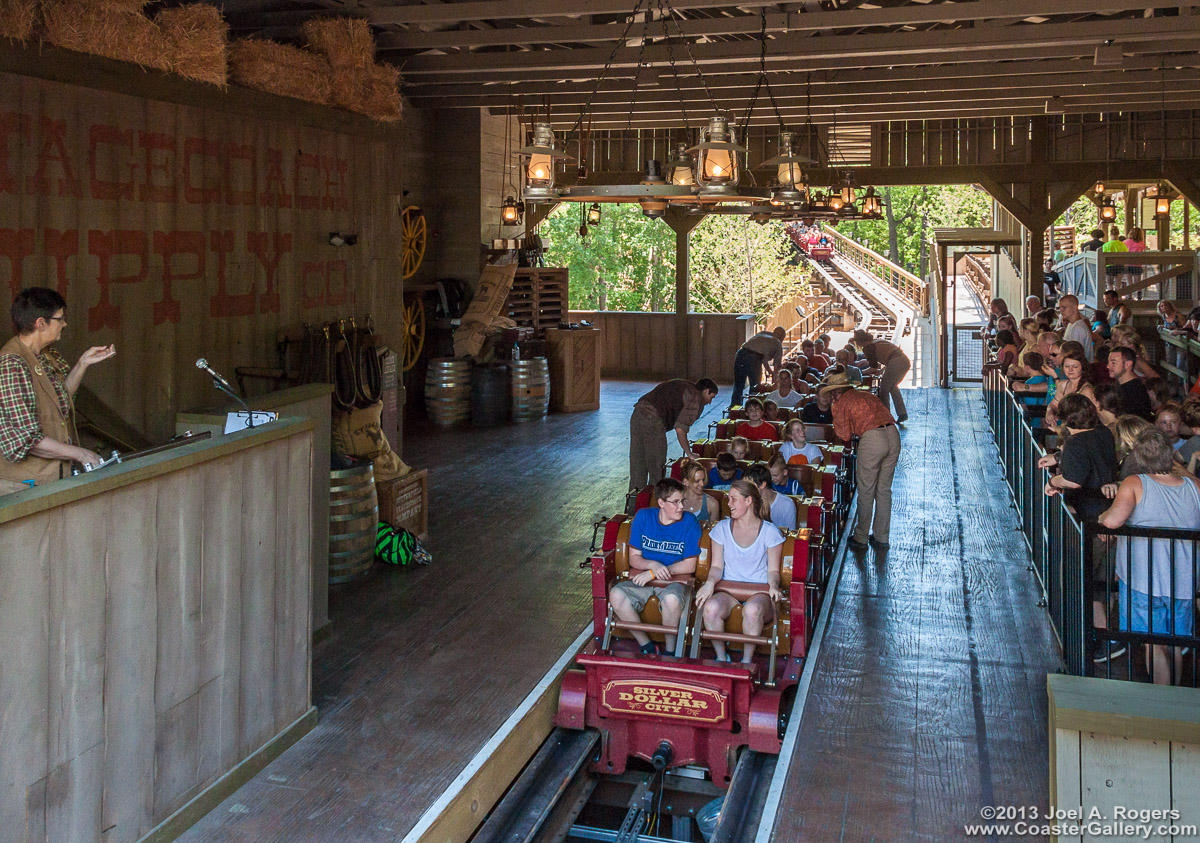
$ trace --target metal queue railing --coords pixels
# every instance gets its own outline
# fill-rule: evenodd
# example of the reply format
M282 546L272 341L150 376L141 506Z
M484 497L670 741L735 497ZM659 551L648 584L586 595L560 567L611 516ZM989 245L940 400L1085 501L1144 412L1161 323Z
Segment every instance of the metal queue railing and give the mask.
M1197 649L1200 644L1193 621L1190 634L1177 634L1197 612L1197 586L1200 582L1200 531L1126 526L1114 530L1076 516L1060 495L1048 496L1043 492L1052 472L1037 465L1046 453L1047 430L1038 426L1035 415L1012 394L1009 381L997 370L988 370L984 375L983 398L1002 467L1032 560L1030 567L1040 585L1041 599L1062 649L1066 670L1073 675L1197 685ZM1150 595L1162 590L1173 596L1156 614L1150 611L1142 629L1132 621L1137 609L1126 608L1132 600L1124 584L1131 581L1144 586ZM1148 561L1143 567L1135 564L1135 555L1143 551ZM1103 619L1098 629L1095 622L1096 612ZM1170 580L1163 590L1162 579Z

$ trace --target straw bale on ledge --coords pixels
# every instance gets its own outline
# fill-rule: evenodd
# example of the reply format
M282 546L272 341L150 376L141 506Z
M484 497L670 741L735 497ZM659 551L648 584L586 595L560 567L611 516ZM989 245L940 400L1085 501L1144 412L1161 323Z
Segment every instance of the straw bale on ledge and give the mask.
M31 38L34 32L37 15L37 5L35 0L0 0L0 38L4 37L21 40L27 40Z
M161 30L168 48L167 64L171 71L181 76L222 86L228 83L228 26L217 7L205 4L193 4L159 11L154 20Z
M374 40L367 21L353 18L338 17L334 18L318 18L304 21L303 32L311 49L327 58L334 69L365 69L374 65Z
M232 81L246 87L321 104L331 104L332 74L328 59L299 48L267 40L235 40L229 46L229 68Z
M363 100L350 108L381 122L390 122L399 120L402 115L402 104L399 89L399 72L394 66L380 63L372 66L368 71L367 83Z
M113 4L100 5L84 0L48 0L42 4L42 29L45 40L64 48L167 71L167 43L159 27L139 11L131 11L128 4L123 8Z

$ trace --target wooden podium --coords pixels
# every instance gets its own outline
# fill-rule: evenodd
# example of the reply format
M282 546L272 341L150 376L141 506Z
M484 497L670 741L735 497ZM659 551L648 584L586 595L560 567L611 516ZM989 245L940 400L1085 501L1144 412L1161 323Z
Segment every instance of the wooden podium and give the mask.
M546 328L545 335L550 376L550 409L557 412L575 412L599 409L600 404L600 371L601 365L600 330L596 328L586 328L571 330Z

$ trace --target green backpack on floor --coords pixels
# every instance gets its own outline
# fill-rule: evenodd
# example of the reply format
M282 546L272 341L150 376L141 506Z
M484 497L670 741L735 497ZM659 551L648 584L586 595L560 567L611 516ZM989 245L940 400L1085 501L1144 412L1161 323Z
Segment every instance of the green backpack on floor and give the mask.
M403 528L395 528L383 522L379 522L378 526L375 553L378 560L385 563L402 566L409 564L418 548L418 541L412 533Z

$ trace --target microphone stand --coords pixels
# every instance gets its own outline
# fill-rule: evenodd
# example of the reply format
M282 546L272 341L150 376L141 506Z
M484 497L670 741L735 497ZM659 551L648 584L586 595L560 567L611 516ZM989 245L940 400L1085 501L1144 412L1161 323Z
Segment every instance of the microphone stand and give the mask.
M238 394L224 386L218 379L212 377L213 387L232 398L242 406L247 413L248 419L248 428L253 429L255 425L253 413L246 402Z

